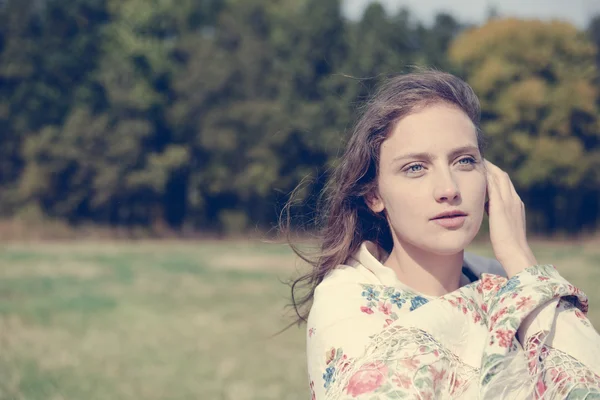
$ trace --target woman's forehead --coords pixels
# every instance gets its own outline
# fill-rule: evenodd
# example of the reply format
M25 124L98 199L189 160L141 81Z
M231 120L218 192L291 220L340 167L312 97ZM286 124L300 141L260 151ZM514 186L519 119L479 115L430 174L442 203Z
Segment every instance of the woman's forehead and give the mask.
M477 134L476 127L466 114L459 108L442 104L430 106L406 116L396 123L391 133L382 145L382 150L401 150L408 153L415 152L426 152L444 151L463 146L477 146Z

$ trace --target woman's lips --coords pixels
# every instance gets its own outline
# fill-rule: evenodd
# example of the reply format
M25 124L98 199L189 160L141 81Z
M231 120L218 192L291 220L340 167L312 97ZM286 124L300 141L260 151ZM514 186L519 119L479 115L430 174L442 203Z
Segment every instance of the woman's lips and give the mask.
M434 222L445 228L450 229L456 229L461 228L464 223L466 218L465 214L460 216L445 217L434 219L433 220Z

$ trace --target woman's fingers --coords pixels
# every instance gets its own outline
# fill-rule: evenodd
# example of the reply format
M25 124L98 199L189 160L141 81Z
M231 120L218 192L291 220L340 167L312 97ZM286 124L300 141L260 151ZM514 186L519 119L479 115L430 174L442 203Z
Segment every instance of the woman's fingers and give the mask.
M508 174L492 163L487 161L493 174L497 178L496 180L499 184L500 192L504 201L508 203L505 206L510 208L519 213L524 223L525 217L525 209L524 204L517 192Z
M488 173L488 177L491 178L492 184L496 190L496 194L500 196L503 200L507 201L516 195L516 192L508 175L508 174L492 163L486 160L486 164Z
M508 174L492 163L486 160L486 168L488 172L488 195L490 196L490 200L495 195L499 196L498 202L504 203L504 208L518 209L523 216L524 214L524 205L513 184ZM491 189L491 195L489 192Z
M498 175L498 168L487 160L485 162L486 167L487 179L487 184L488 200L486 210L489 216L491 211L495 210L496 214L499 212L499 208L504 201L501 187L500 182Z

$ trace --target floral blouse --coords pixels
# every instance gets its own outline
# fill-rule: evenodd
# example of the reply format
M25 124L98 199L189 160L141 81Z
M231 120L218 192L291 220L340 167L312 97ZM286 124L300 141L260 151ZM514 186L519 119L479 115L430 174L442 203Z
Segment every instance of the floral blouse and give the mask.
M585 294L562 278L552 265L531 266L510 279L491 273L479 273L473 283L464 275L458 290L439 297L425 296L401 283L394 272L381 264L384 254L374 243L364 242L349 264L333 270L317 287L307 326L307 349L309 380L312 400L359 399L600 399L600 337L586 316L588 302Z

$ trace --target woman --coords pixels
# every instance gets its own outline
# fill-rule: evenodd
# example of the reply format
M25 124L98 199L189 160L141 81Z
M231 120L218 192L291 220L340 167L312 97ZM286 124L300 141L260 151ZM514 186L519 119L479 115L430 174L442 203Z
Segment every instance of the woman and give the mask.
M557 398L582 399L600 398L600 338L586 317L587 300L584 294L559 275L552 265L539 265L526 240L524 207L507 174L483 158L483 138L479 126L480 107L476 96L465 82L449 74L431 71L398 76L384 84L367 104L329 184L325 195L321 246L311 273L295 281L293 295L300 283L310 288L307 296L294 303L301 322L307 320L307 345L310 386L313 399L430 399L467 398L504 399ZM499 265L468 260L463 251L480 229L484 211L488 211L492 246ZM303 311L303 306L310 306L310 312Z

